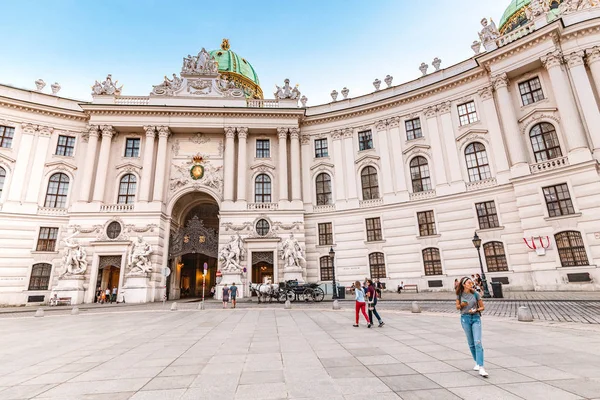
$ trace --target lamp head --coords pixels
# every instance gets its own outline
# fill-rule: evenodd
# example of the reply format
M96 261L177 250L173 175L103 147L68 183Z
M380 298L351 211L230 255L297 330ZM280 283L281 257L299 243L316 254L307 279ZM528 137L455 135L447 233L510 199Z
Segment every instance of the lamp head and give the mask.
M335 254L335 252L332 246L329 251L329 254L330 258L334 258Z
M478 249L480 248L481 244L481 239L477 234L477 232L476 231L472 240L472 242L475 248Z

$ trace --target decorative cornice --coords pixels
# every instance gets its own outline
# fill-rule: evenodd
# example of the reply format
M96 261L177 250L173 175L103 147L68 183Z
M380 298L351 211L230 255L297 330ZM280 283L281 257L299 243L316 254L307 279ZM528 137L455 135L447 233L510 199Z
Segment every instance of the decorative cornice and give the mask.
M437 111L435 107L433 106L429 106L431 107L427 107L424 111L426 118L432 118L436 117L437 113Z
M306 134L302 134L300 138L301 140L301 144L304 145L308 145L310 142L310 135Z
M370 154L366 154L362 156L355 160L355 164L358 164L366 160L380 161L380 157L376 155Z
M376 122L375 126L377 131L383 131L387 130L388 124L387 120L381 120L377 122Z
M349 128L345 128L343 131L343 138L352 138L353 136L353 129Z
M0 108L11 108L20 111L65 119L86 122L89 118L89 116L79 111L73 111L65 109L60 109L49 106L24 102L14 99L0 96Z
M555 108L535 108L526 114L518 120L518 123L521 123L533 115L537 113L552 113L557 111L559 109Z
M414 144L402 152L405 155L418 150L422 150L426 151L430 149L430 146L425 144Z
M333 168L335 167L334 164L324 162L320 162L310 167L310 170L316 170L314 169L325 167L334 169Z
M338 140L342 138L342 131L340 130L333 130L331 134L333 140Z
M49 162L44 165L45 168L65 170L73 171L77 170L77 166L73 164L65 162L64 160L58 160L60 161L55 161ZM63 167L61 168L58 167Z
M469 129L456 138L456 142L459 142L466 138L470 136L475 137L479 137L479 136L488 134L488 131L483 129Z
M449 113L451 110L451 103L450 101L446 101L439 104L437 107L438 112L441 114Z

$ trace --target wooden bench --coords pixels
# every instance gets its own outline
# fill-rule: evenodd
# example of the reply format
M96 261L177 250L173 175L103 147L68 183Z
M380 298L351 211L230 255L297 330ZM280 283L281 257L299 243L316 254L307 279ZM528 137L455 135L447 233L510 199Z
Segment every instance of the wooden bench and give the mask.
M50 301L50 306L67 305L71 306L71 297L61 297L59 298L51 298Z
M415 290L416 293L418 293L418 285L414 284L407 284L400 290Z

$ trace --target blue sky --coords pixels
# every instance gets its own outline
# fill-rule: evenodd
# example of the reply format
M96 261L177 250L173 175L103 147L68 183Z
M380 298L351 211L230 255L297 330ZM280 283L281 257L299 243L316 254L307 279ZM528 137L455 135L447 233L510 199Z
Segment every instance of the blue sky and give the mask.
M330 102L329 92L349 87L351 97L373 92L373 79L393 75L395 84L418 78L420 62L430 63L436 56L442 59L442 69L472 56L471 43L476 39L482 17L491 17L498 23L509 0L410 0L360 1L356 0L254 1L201 1L113 0L109 1L75 0L0 0L0 44L0 83L31 89L35 88L34 81L42 77L48 85L56 81L63 87L59 95L90 101L91 86L96 79L101 80L109 73L123 85L125 95L147 95L154 84L160 83L163 76L180 71L183 56L197 53L203 46L209 50L218 49L223 38L229 38L232 49L254 65L266 98L273 98L274 85L289 77L309 99L309 106Z

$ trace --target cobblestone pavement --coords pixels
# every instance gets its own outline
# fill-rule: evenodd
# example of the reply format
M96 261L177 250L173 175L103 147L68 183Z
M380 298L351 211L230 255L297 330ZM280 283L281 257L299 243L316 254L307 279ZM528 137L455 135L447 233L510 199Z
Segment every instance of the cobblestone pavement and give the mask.
M70 315L47 314L44 318L5 318L0 325L0 399L79 400L104 400L299 399L356 400L371 396L378 399L467 399L503 399L560 400L600 398L600 326L566 323L554 325L545 322L520 323L503 318L484 317L483 340L489 379L480 378L472 369L473 363L457 316L444 314L413 314L389 310L382 313L387 324L382 328L352 327L354 313L347 309L337 311L298 307L291 310L247 308L195 311L192 303L189 310L172 311L137 307L89 310L90 314Z

